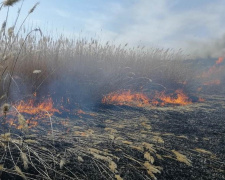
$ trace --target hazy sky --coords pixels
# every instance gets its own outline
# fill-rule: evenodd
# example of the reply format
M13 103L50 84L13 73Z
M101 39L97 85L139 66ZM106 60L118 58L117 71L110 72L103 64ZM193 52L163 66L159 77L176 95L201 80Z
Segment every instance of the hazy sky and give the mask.
M43 29L53 30L57 29L58 32L62 32L66 35L74 34L77 36L92 37L101 39L103 41L111 41L124 44L128 43L132 46L141 45L174 48L185 48L194 42L198 43L205 42L209 42L214 39L219 40L225 33L225 25L224 21L225 17L225 0L63 0L40 0L40 5L30 17L28 22L32 22ZM29 10L37 1L33 0L25 0L24 6L22 10L22 15L25 16ZM18 6L10 9L11 21L17 12ZM0 11L0 20L5 15L5 11Z

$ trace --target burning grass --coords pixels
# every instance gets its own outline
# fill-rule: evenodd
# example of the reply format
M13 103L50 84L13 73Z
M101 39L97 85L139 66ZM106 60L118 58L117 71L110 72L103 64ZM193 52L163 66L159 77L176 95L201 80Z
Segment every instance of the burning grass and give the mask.
M119 93L111 93L106 96L102 99L102 103L110 104L121 105L135 106L140 107L145 107L150 105L150 100L147 96L142 93L131 93L131 91L130 90Z
M45 102L37 103L36 105L34 99L31 99L27 101L29 102L21 101L17 104L16 103L15 107L20 113L24 113L32 115L35 115L41 112L42 111L47 112L51 115L52 115L56 112L60 113L59 110L53 107L53 100L51 98L47 98L43 101Z
M199 104L207 105L203 99L193 95L196 91L195 83L199 81L198 88L200 92L206 87L217 89L224 86L224 57L219 58L211 66L195 72L192 67L194 63L187 60L180 50L176 52L171 49L148 49L144 47L130 48L127 44L115 46L109 42L105 43L92 39L69 39L63 36L57 39L46 35L38 28L30 30L24 28L24 23L17 27L17 17L13 26L8 25L6 16L0 32L0 67L1 79L0 99L2 103L0 134L0 178L5 179L116 179L161 179L165 178L170 179L170 175L167 170L177 173L177 169L181 169L186 173L193 172L198 173L193 166L206 168L206 164L195 161L203 161L202 154L207 157L211 163L203 177L207 177L209 170L211 179L215 177L224 177L222 169L224 165L213 153L219 149L203 149L200 145L195 143L191 130L192 124L185 126L180 129L175 127L188 124L190 118L197 118L195 112L191 111L181 114L183 118L175 125L171 122L165 122L172 116L176 120L178 113L193 107L200 108L199 112L205 110ZM19 1L4 1L0 8L12 5ZM34 11L38 4L35 4L30 10L26 18ZM165 124L166 129L156 131L158 122L162 128ZM180 147L180 138L189 142ZM179 132L186 128L186 134ZM224 156L218 153L223 162ZM221 119L215 115L219 124ZM206 130L209 126L200 126ZM219 145L212 141L210 145ZM170 127L170 123L174 125L174 129ZM203 138L198 133L197 138ZM213 135L204 138L211 139ZM194 155L193 152L201 154ZM187 118L190 112L191 117Z
M156 92L155 95L151 95L151 98L150 98L146 95L143 93L133 93L129 90L127 91L111 93L107 95L102 99L102 103L108 104L121 105L133 106L140 107L160 106L170 105L174 104L175 105L187 105L192 104L192 101L184 94L182 90L176 90L175 93L167 95L166 96L165 92Z

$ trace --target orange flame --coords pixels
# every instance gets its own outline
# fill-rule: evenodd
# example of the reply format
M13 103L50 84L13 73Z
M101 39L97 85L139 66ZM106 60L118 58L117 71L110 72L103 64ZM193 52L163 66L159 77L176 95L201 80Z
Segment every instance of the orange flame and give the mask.
M216 64L219 64L223 62L224 58L225 57L219 57L217 61L216 60Z
M35 106L34 100L29 100L28 102L22 101L21 101L15 106L17 110L21 113L26 113L32 115L34 115L40 113L42 111L46 111L51 115L56 112L60 113L59 110L54 108L53 106L53 102L51 98L49 98L47 99L43 102L36 105Z
M177 90L175 91L176 97L166 96L164 92L162 93L158 93L156 97L162 101L161 105L162 103L162 105L166 104L170 104L185 105L192 104L192 103L189 99L187 95L184 94L182 90Z
M47 98L44 102L36 104L35 103L33 99L26 101L20 101L17 105L16 103L15 107L20 114L24 113L28 115L35 115L35 117L30 118L25 122L28 124L28 128L36 127L38 125L38 121L36 121L46 117L47 115L50 116L51 116L56 112L60 113L60 111L59 110L54 108L53 106L53 102L51 98ZM22 127L20 124L19 126L18 119L14 117L16 117L18 113L16 112L11 112L10 115L11 115L15 118L11 118L7 120L7 122L9 125L18 129L21 129ZM45 122L45 120L42 120L42 122Z
M218 86L222 84L221 83L222 73L224 72L225 66L219 64L223 63L225 56L223 56L218 58L214 65L209 68L208 71L204 72L199 76L198 77L198 78L202 78L203 81L202 81L201 85L204 86L216 86L214 85ZM200 87L196 90L199 91L203 90L202 89L202 87Z
M222 71L223 69L223 67L218 67L215 65L211 67L207 72L203 72L201 77L203 78L207 78L213 75L214 74L216 74Z
M224 67L222 66L216 66L222 63L224 59L224 57L219 57L215 64L211 67L209 69L207 72L203 72L201 76L198 77L206 78L211 76L211 75L219 73L224 70Z
M79 109L73 114L80 116L78 117L82 118L82 115L95 116L97 115L94 113L84 111L80 109Z
M176 96L174 97L166 95L165 92L156 93L156 94L152 99L148 98L145 94L141 93L133 93L129 90L127 91L123 91L122 93L114 92L107 95L102 99L102 103L106 104L123 105L139 107L143 107L150 106L158 105L163 106L167 104L186 105L193 103L189 100L189 99L183 92L182 90L176 90L175 93Z
M23 114L24 117L28 126L28 128L33 128L40 124L38 123L45 124L49 124L49 121L48 116L52 116L55 113L59 113L60 115L62 111L72 115L78 115L81 119L83 115L88 116L96 116L96 114L91 112L87 112L80 109L79 109L75 111L67 109L62 106L59 106L60 110L55 108L54 109L54 104L52 98L48 98L43 101L44 102L39 103L35 103L34 99L26 100L28 101L23 101L23 100L14 105L16 111L12 110L9 114L10 115L8 119L6 121L7 124L17 129L21 129L24 127L23 126L19 124L18 117L17 118L18 112L22 114ZM55 123L60 125L67 126L69 125L68 121L61 121L59 122L55 122ZM69 99L67 99L66 102L69 103Z
M142 107L148 105L149 105L149 101L150 101L148 97L141 93L131 93L131 91L129 90L121 93L120 94L115 92L109 94L102 99L102 103L109 104L122 105L133 106Z

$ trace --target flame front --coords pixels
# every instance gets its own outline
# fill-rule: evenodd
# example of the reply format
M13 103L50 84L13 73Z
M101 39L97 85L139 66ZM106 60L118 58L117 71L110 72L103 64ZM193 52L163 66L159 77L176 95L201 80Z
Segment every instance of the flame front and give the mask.
M116 92L111 93L107 95L102 99L102 103L106 104L123 105L139 107L154 106L156 105L163 106L167 104L186 105L193 103L189 99L183 92L182 90L176 90L175 93L175 97L174 94L170 95L166 95L165 92L157 92L154 97L150 99L148 96L142 93L136 92L137 93L133 93L129 89L128 91L124 91L120 93Z
M114 92L109 94L102 99L102 103L108 104L123 105L133 106L142 107L148 105L149 105L149 98L145 95L141 93L131 93L131 91L130 90L120 93Z
M224 58L225 57L219 57L217 61L216 60L216 64L221 64L223 62Z
M35 115L43 111L47 112L51 115L52 115L56 112L60 113L59 112L59 110L54 108L53 105L53 100L50 98L49 98L44 101L44 102L36 104L35 103L33 99L29 100L27 101L29 102L24 101L20 101L19 104L15 105L16 109L21 113L27 113L25 114Z
M214 65L213 65L206 71L201 73L201 75L197 76L201 81L201 87L198 87L197 90L199 92L203 90L204 90L204 86L213 87L215 89L214 87L216 86L218 87L223 85L223 81L224 73L223 73L225 68L224 61L225 56L221 56L215 61Z
M91 112L87 112L80 109L76 110L71 109L67 109L63 107L63 103L55 107L59 107L59 109L55 108L54 105L52 98L48 97L50 98L45 98L44 102L36 103L34 99L30 99L26 101L24 100L21 101L15 104L14 103L15 110L10 111L9 115L6 121L8 125L17 129L22 129L22 127L19 122L18 117L18 113L22 114L29 128L37 127L39 125L50 125L49 119L49 115L51 117L52 115L56 113L61 114L64 112L68 114L69 115L73 115L78 116L81 118L84 116L96 116L96 114ZM54 123L57 124L65 126L69 125L68 124L68 121L58 121ZM67 104L69 103L69 99L67 99Z
M205 78L207 78L212 76L213 75L217 74L223 71L224 70L224 66L220 66L221 62L222 64L224 60L224 57L219 57L218 59L212 67L210 67L208 71L202 73L202 75L198 77Z
M189 100L188 96L184 94L182 90L176 90L175 93L176 97L169 96L165 95L165 92L159 93L157 93L156 98L162 101L161 105L170 104L185 105L192 104L191 100Z
M45 123L47 121L45 120L48 116L52 116L55 112L59 113L61 112L57 109L53 107L53 101L51 98L47 98L46 100L40 103L34 103L36 102L32 99L31 99L27 101L23 101L23 100L16 104L14 106L17 111L14 111L8 114L14 118L10 118L6 120L9 125L18 129L22 129L21 124L20 126L16 117L18 113L23 114L26 119L26 122L28 126L28 128L32 128L35 127L41 122Z

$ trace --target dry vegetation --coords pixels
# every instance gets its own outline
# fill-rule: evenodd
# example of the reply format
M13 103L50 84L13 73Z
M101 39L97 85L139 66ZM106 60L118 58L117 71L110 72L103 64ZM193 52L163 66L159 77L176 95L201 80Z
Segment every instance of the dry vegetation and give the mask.
M224 164L210 151L198 146L187 149L176 146L171 143L165 145L168 141L168 137L173 137L178 144L180 139L191 140L186 135L155 131L151 123L157 124L160 113L165 116L165 109L156 112L140 109L127 109L116 107L110 108L106 104L103 109L100 102L103 96L109 93L124 89L150 93L155 90L159 91L164 90L170 92L181 88L185 91L191 91L195 75L190 64L185 61L185 57L181 51L176 52L169 49L147 49L143 47L131 48L127 44L116 46L108 42L104 44L93 39L69 39L63 36L57 39L46 35L38 28L27 30L24 25L27 19L39 4L35 4L28 13L22 24L16 24L20 14L20 10L14 24L8 24L8 17L6 16L0 31L0 88L0 97L2 105L0 135L0 179L115 179L119 180L126 179L154 179L168 177L164 174L160 175L163 171L165 163L175 163L175 167L184 170L188 168L193 170L193 160L199 160L199 154L210 156L209 160L215 173L211 177L222 177ZM86 107L91 104L99 105L93 113L82 112L76 116L70 116L68 120L62 115L57 117L46 111L47 116L39 118L42 124L33 128L26 119L33 119L28 114L19 112L14 103L18 100L31 98L38 102L50 95L56 105L62 98L70 100L76 108L80 106ZM0 5L0 13L2 8L9 8L19 0L5 0ZM19 125L17 129L6 123L8 119L13 117ZM198 155L192 155L193 151ZM201 156L200 160L204 160Z
M18 39L13 46L13 51L9 52L9 56L2 69L6 67L11 68L11 64L17 56L15 49L19 49L21 52L14 70L14 78L18 78L11 85L11 95L17 93L16 96L24 92L26 95L37 91L40 96L48 94L52 94L55 90L55 97L62 97L67 95L71 92L73 92L72 98L77 101L81 100L86 101L97 100L101 99L103 95L114 91L127 88L139 91L141 87L148 91L150 86L155 86L159 89L164 89L165 85L169 89L184 88L182 82L186 81L192 78L191 71L186 64L181 61L179 54L172 54L172 52L157 49L153 50L143 50L129 49L125 47L118 47L108 44L103 45L94 40L88 41L84 39L80 40L75 40L67 39L62 37L58 40L54 40L49 37L41 37L37 38L38 34L34 36L30 35L23 46L24 38ZM32 74L35 69L43 71L39 74ZM8 74L6 81L10 78ZM7 75L7 70L4 77Z
M93 39L69 39L63 36L58 38L47 36L38 29L27 30L21 25L14 26L3 22L2 29L0 35L0 45L1 69L2 79L1 84L4 89L0 88L2 96L7 90L10 100L14 101L36 92L38 96L50 94L55 94L55 97L71 96L76 101L95 102L101 100L102 96L113 91L122 89L141 90L149 91L151 86L161 90L166 88L170 90L173 89L183 88L184 82L188 82L193 78L191 70L187 64L182 61L185 57L180 50L177 52L171 49L147 49L143 47L129 48L127 44L116 46L108 42L104 44ZM41 70L41 74L34 74L33 70Z

